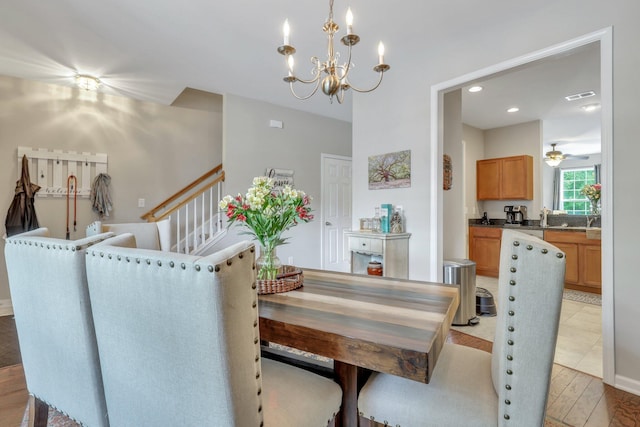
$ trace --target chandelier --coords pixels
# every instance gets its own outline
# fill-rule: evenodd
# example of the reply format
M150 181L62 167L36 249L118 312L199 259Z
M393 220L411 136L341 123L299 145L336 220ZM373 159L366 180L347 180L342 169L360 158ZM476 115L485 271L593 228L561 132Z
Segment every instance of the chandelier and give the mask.
M384 63L384 46L381 41L378 46L379 63L372 69L379 74L378 82L370 89L361 89L353 86L349 80L350 73L353 68L351 61L351 48L360 41L360 37L353 33L353 15L349 7L346 15L347 29L346 35L341 38L342 43L348 47L348 59L343 64L339 64L340 54L334 50L334 34L339 30L339 26L333 21L333 0L330 0L329 16L322 29L327 35L328 41L326 62L315 56L310 59L313 65L312 73L313 77L309 80L301 79L294 74L294 55L296 50L290 43L290 30L288 20L285 20L283 28L284 38L283 45L278 47L278 52L285 56L288 69L288 75L282 79L289 83L292 94L300 100L308 99L316 93L319 87L322 87L322 92L329 96L330 101L333 102L334 96L339 104L343 102L345 92L349 89L362 93L371 92L380 86L384 72L389 70L390 66ZM294 89L294 82L298 82L315 86L307 96L299 96Z

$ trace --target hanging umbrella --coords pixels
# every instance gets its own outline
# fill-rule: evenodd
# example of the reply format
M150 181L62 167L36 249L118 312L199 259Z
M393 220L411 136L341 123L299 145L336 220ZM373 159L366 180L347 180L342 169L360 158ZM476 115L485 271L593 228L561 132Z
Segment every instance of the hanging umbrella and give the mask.
M34 201L35 193L40 190L40 186L31 182L30 179L27 156L25 154L22 159L22 170L21 177L16 183L15 195L7 213L5 222L6 234L10 236L38 228L39 226L35 210Z

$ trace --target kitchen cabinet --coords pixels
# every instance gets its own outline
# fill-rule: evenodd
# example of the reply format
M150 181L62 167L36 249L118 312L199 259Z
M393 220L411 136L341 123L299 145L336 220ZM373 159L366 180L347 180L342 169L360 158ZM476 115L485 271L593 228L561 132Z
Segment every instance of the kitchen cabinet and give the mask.
M347 232L346 235L348 239L349 249L351 253L351 272L358 274L367 274L367 267L370 261L378 261L382 263L383 277L390 277L404 279L408 279L408 257L410 233L377 233Z
M500 158L478 160L476 163L477 168L476 173L477 200L533 200L533 156L524 155Z
M601 293L601 240L587 238L586 232L573 232L567 231L545 230L543 239L557 247L566 254L566 262L565 285L566 288L595 293Z
M499 271L500 254L502 230L501 228L478 227L469 227L469 258L476 263L476 274L479 275L493 277L498 277Z

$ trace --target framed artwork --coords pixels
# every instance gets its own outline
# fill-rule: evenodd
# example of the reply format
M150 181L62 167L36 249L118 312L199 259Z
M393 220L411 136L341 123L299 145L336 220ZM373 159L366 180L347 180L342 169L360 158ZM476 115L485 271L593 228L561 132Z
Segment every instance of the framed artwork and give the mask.
M450 190L452 187L452 164L451 157L445 154L443 157L443 190Z
M411 150L407 150L368 157L368 177L369 189L374 190L381 189L404 188L411 186Z

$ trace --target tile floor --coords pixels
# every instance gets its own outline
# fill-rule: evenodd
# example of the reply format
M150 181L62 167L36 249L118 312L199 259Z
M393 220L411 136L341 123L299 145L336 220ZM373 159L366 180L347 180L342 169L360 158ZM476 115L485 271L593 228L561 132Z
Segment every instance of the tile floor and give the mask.
M598 377L602 379L602 353L601 306L577 302L563 299L558 338L556 348L555 363ZM481 316L479 325L473 326L453 326L454 329L492 342L495 328L495 317ZM497 302L497 279L483 276L476 276L476 286L484 288L491 292Z

